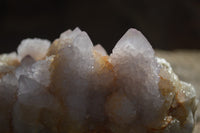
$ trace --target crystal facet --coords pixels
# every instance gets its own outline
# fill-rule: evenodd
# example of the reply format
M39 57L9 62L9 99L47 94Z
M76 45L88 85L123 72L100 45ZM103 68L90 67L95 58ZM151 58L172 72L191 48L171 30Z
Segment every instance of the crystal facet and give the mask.
M106 133L188 133L192 131L195 123L195 113L197 106L196 92L192 85L179 80L178 76L174 73L169 63L164 59L156 57L150 44L143 34L135 29L129 29L125 34L118 42L109 56L103 47L99 44L94 46L87 33L77 28L73 30L68 30L61 34L52 44L47 40L37 39L27 39L22 41L18 48L17 53L6 54L0 55L0 126L0 133L27 133L32 132L41 133Z

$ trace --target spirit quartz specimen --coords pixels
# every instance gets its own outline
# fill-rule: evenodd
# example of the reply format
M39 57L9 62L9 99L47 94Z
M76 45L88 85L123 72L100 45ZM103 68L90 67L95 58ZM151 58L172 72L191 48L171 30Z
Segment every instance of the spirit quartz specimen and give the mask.
M37 39L26 39L22 41L17 50L17 53L4 54L0 56L0 133L191 133L194 126L195 120L195 113L197 106L197 102L195 90L192 85L179 80L177 76L173 71L169 63L164 59L155 57L154 51L149 43L142 33L134 29L129 29L125 34L118 42L114 48L112 54L109 56L101 45L94 46L86 32L82 31L78 28L74 30L68 30L60 35L52 44L47 40Z

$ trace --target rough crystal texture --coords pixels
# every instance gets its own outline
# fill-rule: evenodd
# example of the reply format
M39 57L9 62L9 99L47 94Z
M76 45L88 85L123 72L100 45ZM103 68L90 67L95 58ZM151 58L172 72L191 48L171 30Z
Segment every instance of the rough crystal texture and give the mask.
M140 32L134 29L129 29L125 35L121 38L114 48L111 57L111 63L114 67L114 70L117 76L116 80L120 89L126 94L126 96L130 101L135 109L136 114L134 118L129 122L133 123L132 122L150 127L154 127L159 121L161 113L160 110L163 104L164 99L160 93L158 88L159 76L159 71L160 67L156 60L154 56L154 52L150 44ZM151 112L151 115L148 113Z
M50 41L46 40L38 39L39 38L36 38L32 39L26 39L22 41L17 50L18 54L19 60L23 59L25 56L29 55L36 60L39 60L45 57L47 51L50 45Z
M100 44L94 46L86 32L82 31L78 28L72 30L68 30L60 35L60 37L53 42L51 46L49 41L40 39L27 39L23 41L18 48L18 53L5 54L0 56L0 126L0 132L5 133L82 133L159 133L188 133L192 131L195 121L195 113L197 105L196 92L192 85L179 80L169 64L166 60L154 56L154 51L145 37L138 31L134 29L129 29L125 35L120 39L114 48L110 57Z

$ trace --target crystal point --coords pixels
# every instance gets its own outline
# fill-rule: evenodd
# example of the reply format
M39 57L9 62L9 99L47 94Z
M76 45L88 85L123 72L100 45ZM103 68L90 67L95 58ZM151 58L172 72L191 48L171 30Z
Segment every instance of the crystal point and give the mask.
M181 81L175 73L169 63L164 59L156 57L153 49L148 41L141 32L131 27L117 43L110 56L101 45L94 46L87 33L77 28L63 32L50 46L49 40L35 39L29 39L23 40L18 48L17 53L6 54L0 55L0 126L0 132L5 133L27 133L31 132L56 133L60 132L65 133L89 133L96 132L100 133L104 132L113 133L177 133L190 133L193 129L195 122L195 113L198 101L196 97L196 93L194 88L191 84Z

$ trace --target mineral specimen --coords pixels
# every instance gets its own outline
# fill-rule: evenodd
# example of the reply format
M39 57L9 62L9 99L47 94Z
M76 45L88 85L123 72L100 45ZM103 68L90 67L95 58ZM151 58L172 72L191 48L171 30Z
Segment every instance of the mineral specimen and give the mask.
M22 41L18 48L17 53L4 54L0 56L0 133L148 133L191 133L195 122L195 113L197 106L197 102L195 90L192 85L179 80L177 76L173 71L169 63L164 59L155 57L153 49L145 37L138 31L134 29L129 29L125 35L120 39L114 48L112 54L109 56L101 45L94 46L86 32L82 31L78 28L74 30L68 30L60 35L52 44L47 40L37 39L27 39Z

